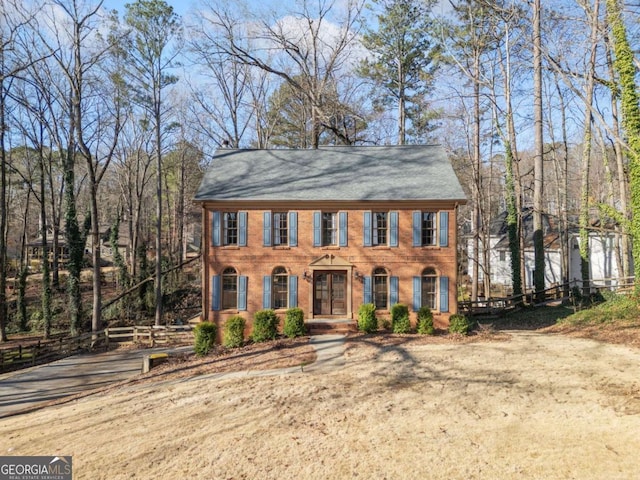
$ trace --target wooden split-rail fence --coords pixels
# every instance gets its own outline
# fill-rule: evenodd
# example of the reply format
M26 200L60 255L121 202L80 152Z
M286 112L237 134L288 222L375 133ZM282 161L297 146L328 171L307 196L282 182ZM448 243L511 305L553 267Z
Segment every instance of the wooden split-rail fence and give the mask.
M531 291L523 294L506 297L492 297L475 301L462 301L458 303L459 312L468 316L501 316L524 306L540 306L558 302L575 301L575 294L584 295L582 282L574 279L574 281L548 288L541 292L535 292ZM588 288L588 294L596 294L606 290L622 294L629 293L634 287L634 277L596 280L591 281Z
M100 331L69 337L60 337L47 340L40 340L6 348L0 348L0 373L37 365L55 360L86 351L105 351L116 345L135 344L142 344L150 346L169 344L189 343L193 342L192 325L174 325L164 327L146 326L112 327Z

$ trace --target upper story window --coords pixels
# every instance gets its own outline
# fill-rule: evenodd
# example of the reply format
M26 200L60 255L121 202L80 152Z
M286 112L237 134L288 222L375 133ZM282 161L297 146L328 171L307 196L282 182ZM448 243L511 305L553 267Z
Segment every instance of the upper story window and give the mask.
M238 245L238 212L223 212L223 245Z
M288 216L287 213L278 212L273 214L273 246L285 246L289 244Z
M328 246L334 246L343 247L347 246L347 231L348 227L347 216L347 212L321 212L317 211L313 213L313 247Z
M212 246L247 246L247 220L248 216L247 212L240 211L236 212L228 212L212 211L212 221L211 242Z
M338 242L338 236L337 213L335 212L322 212L322 246L336 246Z
M277 212L265 211L263 214L263 246L270 247L293 247L297 246L297 231L298 215L296 211L284 212Z
M436 212L432 211L413 211L413 247L429 246L449 247L449 212L445 211Z
M387 245L388 239L388 212L373 212L373 238L372 243L374 246L379 245Z
M375 212L365 211L363 223L364 229L364 246L383 246L398 247L398 232L399 214L397 211L381 212Z
M431 246L436 245L437 240L436 231L437 233L436 216L436 212L422 212L421 227L421 246Z
M238 276L236 270L232 267L227 267L222 274L222 309L233 309L237 308L238 288Z

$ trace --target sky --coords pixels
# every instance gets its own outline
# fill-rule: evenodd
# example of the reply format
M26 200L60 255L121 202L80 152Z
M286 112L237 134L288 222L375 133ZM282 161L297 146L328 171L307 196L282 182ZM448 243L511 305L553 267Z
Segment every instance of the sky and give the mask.
M167 4L173 7L175 13L179 15L184 15L190 8L194 3L190 0L165 0ZM126 11L125 5L129 3L134 3L135 0L105 0L103 6L110 10L116 9L121 15Z

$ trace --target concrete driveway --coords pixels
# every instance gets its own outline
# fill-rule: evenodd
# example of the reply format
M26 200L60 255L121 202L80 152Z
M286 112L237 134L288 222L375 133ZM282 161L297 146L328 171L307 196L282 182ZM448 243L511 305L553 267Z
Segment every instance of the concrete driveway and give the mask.
M143 356L151 353L188 351L194 348L191 346L182 347L124 350L93 354L80 354L47 364L11 373L0 375L0 418L12 415L48 402L85 391L94 389L133 377L141 372Z

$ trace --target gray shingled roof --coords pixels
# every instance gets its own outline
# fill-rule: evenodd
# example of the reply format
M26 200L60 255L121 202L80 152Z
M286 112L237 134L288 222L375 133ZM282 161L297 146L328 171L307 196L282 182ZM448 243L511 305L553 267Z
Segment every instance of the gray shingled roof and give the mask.
M348 200L442 200L465 201L466 197L443 148L436 145L408 145L404 146L356 146L323 147L314 150L304 149L277 149L271 150L225 149L218 150L195 196L195 201L216 200L254 200L259 201L290 200Z

